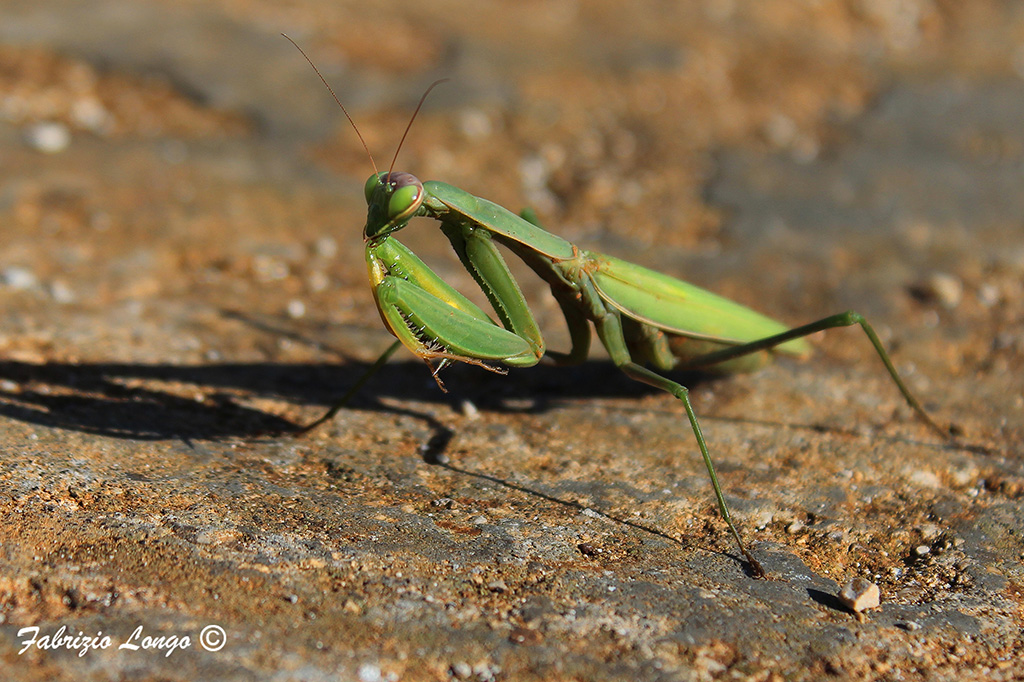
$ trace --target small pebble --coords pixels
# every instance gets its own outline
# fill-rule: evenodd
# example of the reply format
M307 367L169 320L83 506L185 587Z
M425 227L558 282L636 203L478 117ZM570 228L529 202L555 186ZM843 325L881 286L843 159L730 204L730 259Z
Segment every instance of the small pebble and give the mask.
M990 308L999 303L1001 296L999 288L997 285L990 283L985 283L978 287L977 297L980 304L986 308Z
M923 539L927 541L933 540L937 538L941 535L942 531L938 525L929 523L918 525L917 529L921 534Z
M286 308L287 315L292 319L300 319L306 315L306 307L303 301L298 299L294 299L289 301Z
M10 287L16 290L25 290L35 288L40 283L33 271L27 268L19 266L9 266L0 273L0 283Z
M71 144L71 133L67 126L58 122L42 122L29 127L25 132L25 139L29 146L38 151L50 154L62 152Z
M459 679L465 679L470 677L473 673L472 666L465 662L460 661L453 664L450 669L453 676Z
M957 308L963 298L964 288L961 279L948 273L937 272L932 274L919 284L916 289L920 296L928 300L936 301L943 307L949 309Z
M517 644L535 644L540 643L543 639L542 635L537 631L532 629L520 627L516 627L510 632L509 640Z
M384 679L381 669L378 665L367 663L360 666L357 672L360 682L379 682Z
M480 109L470 108L462 111L458 117L458 121L460 132L469 139L474 140L478 140L483 139L491 135L493 131L493 125L488 115Z
M880 605L880 591L877 585L863 578L858 577L852 579L843 587L838 596L841 602L855 613L859 613L868 609L875 608Z
M933 472L925 470L917 470L909 473L908 480L913 484L921 487L932 488L939 488L943 485L941 479Z
M93 97L84 97L76 100L72 105L70 114L73 122L95 133L102 134L110 132L113 125L113 119L111 115L99 100Z
M496 664L491 664L485 661L482 661L473 666L473 674L482 682L489 682L495 680L497 676L501 671L501 667Z
M63 280L57 279L50 283L49 288L49 293L55 302L63 304L69 304L75 302L76 297L74 292L68 283Z
M309 275L307 279L307 284L310 290L315 293L325 291L331 283L327 275L323 271L317 270L313 270Z
M479 412L475 405L470 400L463 400L460 404L460 409L463 416L470 420L476 420L479 416Z
M336 240L332 237L328 236L318 238L314 245L314 250L317 256L326 259L334 258L338 252L338 245Z

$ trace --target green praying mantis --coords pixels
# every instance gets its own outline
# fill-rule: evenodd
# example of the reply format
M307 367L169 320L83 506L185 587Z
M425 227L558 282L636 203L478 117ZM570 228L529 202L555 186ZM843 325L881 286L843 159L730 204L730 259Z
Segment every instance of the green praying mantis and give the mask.
M669 393L682 403L712 484L720 514L755 577L766 577L765 571L747 549L732 520L706 442L686 387L663 374L677 368L712 367L726 372L753 370L778 354L804 358L812 350L804 337L826 329L860 325L907 403L926 424L944 437L951 435L932 420L902 380L873 328L859 313L848 311L793 328L693 285L633 263L582 248L543 229L531 213L517 215L496 204L440 181L422 181L408 172L375 170L364 186L368 210L364 229L365 255L373 296L382 321L396 340L328 413L302 430L307 431L331 419L401 345L426 362L443 391L439 372L456 361L504 374L507 367L532 367L546 356L561 364L582 363L588 355L593 329L615 365L629 377ZM416 216L436 220L466 269L478 283L501 324L440 277L394 236ZM549 352L528 304L498 247L518 257L548 284L567 322L571 343L568 353ZM423 95L399 144L400 150L414 118L434 83ZM338 102L368 152L366 144L345 107Z

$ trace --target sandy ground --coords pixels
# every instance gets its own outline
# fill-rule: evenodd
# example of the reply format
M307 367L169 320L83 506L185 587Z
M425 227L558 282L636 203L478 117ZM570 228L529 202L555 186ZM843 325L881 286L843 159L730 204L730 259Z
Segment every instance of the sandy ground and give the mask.
M5 679L30 680L868 680L1004 680L1024 678L1024 397L1024 12L1018 2L893 0L643 2L536 0L513 3L194 2L10 1L0 6L0 649ZM678 375L690 389L738 526L772 579L755 580L724 532L692 435L676 400L622 377L599 348L583 366L521 369L499 377L468 366L446 371L447 395L410 354L400 354L325 428L301 439L289 434L335 401L389 343L367 286L360 237L370 160L331 97L281 31L301 42L350 109L379 167L386 168L417 99L431 80L444 77L413 126L396 167L461 187L514 209L529 204L563 238L690 280L795 325L852 307L873 321L913 390L958 439L946 443L914 419L858 329L816 335L816 356L730 377ZM482 300L434 224L417 221L401 237L452 284ZM515 270L555 350L568 343L558 308L528 270ZM881 606L856 616L834 596L854 576L880 587Z

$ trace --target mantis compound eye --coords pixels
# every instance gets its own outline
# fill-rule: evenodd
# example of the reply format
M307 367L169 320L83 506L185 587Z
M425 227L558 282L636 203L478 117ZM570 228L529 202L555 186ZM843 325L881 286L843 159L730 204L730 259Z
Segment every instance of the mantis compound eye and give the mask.
M422 184L414 175L403 173L390 173L390 183L392 190L389 198L387 210L389 222L404 222L413 216L423 202L424 196L424 189Z
M375 191L378 187L383 185L383 177L387 173L375 173L368 178L364 186L364 195L367 202L369 204Z

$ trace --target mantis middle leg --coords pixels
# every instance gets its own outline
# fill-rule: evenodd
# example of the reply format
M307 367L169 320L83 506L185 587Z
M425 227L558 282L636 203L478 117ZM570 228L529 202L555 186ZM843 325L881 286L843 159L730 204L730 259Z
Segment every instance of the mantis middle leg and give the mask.
M615 312L608 312L604 317L595 322L597 333L617 367L631 378L668 392L682 402L710 478L721 514L730 532L756 577L765 578L767 574L761 565L748 551L734 525L697 417L688 396L688 389L682 385L658 374L634 362L631 357L624 337L620 318Z

